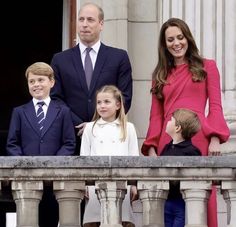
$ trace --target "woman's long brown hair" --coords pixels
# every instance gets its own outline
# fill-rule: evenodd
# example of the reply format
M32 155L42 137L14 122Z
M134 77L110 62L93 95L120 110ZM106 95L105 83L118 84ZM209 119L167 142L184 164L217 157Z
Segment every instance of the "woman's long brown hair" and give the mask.
M160 32L159 42L158 47L158 62L152 74L152 78L154 82L152 87L151 92L156 95L158 99L163 99L163 92L162 94L163 87L166 83L167 76L171 71L172 69L176 67L173 56L169 52L167 49L165 36L166 28L175 26L179 28L182 32L188 43L188 48L185 57L189 66L189 70L192 74L192 81L197 82L204 80L207 75L206 71L204 70L203 59L200 55L194 39L190 30L187 24L183 20L176 18L171 18L165 22L162 26Z

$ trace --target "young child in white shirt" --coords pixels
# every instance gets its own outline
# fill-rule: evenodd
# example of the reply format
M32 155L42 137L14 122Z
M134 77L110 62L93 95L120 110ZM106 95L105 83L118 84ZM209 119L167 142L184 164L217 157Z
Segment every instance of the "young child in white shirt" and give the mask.
M81 148L81 156L138 156L139 154L138 144L136 131L134 126L132 123L128 122L125 113L123 99L121 91L116 87L112 85L103 86L97 93L96 98L96 110L92 122L86 124L82 137ZM100 223L100 204L96 195L94 186L88 186L88 201L85 208L83 223L83 227L98 227ZM134 221L131 202L137 198L137 190L135 186L128 187L128 191L123 202L122 209L122 226L134 226Z

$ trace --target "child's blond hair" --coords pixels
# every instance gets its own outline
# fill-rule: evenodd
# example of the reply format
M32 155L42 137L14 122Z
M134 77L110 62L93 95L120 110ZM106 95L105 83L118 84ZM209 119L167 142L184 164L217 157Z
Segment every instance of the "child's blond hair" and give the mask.
M124 101L123 96L121 92L116 86L112 85L105 85L97 91L96 96L96 100L99 93L111 93L116 100L116 101L120 103L120 109L117 110L116 117L119 121L121 126L121 141L124 142L127 136L127 132L126 128L127 122L127 118L125 112L124 105ZM93 126L93 128L97 121L100 117L96 109L93 117L93 121L95 121Z
M25 74L25 75L28 80L29 73L35 74L36 75L47 76L50 80L54 80L54 72L52 68L49 64L42 62L36 62L34 63L27 68Z
M181 108L176 110L175 110L173 114L173 118L174 118L176 122L176 126L181 126L181 133L183 138L186 139L191 139L199 130L201 126L198 116L196 113L188 109Z

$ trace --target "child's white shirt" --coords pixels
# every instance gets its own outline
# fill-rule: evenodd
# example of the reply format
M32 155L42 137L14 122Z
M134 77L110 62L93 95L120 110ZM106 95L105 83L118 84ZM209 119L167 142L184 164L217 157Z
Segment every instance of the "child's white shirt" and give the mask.
M80 154L82 156L138 156L139 154L138 144L136 131L134 125L127 121L127 135L126 139L122 143L121 139L121 130L120 123L118 119L112 122L107 122L100 118L96 123L92 122L87 123L83 133L82 138Z

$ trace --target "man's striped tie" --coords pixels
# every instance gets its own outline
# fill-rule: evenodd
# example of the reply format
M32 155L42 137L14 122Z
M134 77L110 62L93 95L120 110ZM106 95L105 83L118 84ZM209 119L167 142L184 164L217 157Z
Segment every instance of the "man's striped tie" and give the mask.
M40 102L37 103L37 104L39 107L36 114L37 118L37 121L40 132L43 128L43 125L45 117L45 115L43 109L44 108L42 108L45 103L42 101Z

